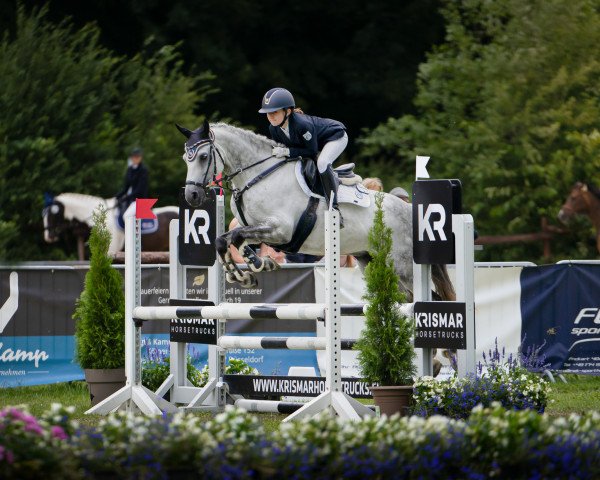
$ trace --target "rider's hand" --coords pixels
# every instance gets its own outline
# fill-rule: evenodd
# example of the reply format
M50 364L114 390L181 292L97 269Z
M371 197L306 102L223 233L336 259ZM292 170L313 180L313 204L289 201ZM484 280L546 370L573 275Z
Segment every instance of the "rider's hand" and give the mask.
M290 152L289 148L281 147L275 146L277 147L273 147L272 154L272 156L277 157L289 157L290 153Z

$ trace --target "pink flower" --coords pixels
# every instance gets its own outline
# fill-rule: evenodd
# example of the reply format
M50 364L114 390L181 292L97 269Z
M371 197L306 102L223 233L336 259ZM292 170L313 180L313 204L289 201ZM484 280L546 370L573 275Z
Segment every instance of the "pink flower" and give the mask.
M7 463L11 464L14 463L14 456L12 452L13 451L8 450L4 447L0 445L0 461L4 460L6 458Z
M51 430L51 433L52 437L57 438L61 440L64 440L68 438L67 435L62 427L58 426L52 426L50 430Z
M35 433L39 435L43 435L43 430L42 428L33 417L31 417L26 420L25 426L23 430Z

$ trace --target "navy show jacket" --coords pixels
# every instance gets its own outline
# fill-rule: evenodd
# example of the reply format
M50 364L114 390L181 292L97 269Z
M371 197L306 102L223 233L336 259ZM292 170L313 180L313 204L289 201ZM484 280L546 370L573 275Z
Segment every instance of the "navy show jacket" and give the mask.
M137 198L148 198L148 170L142 161L137 167L132 165L127 168L125 179L125 184L123 188L116 196L118 197L127 194L126 201L131 202Z
M300 156L316 160L318 153L326 143L338 139L342 137L346 129L343 123L335 120L307 115L298 113L293 113L289 118L288 122L290 137L288 138L281 128L269 125L270 134L272 139L283 144L290 149L290 157L295 157Z

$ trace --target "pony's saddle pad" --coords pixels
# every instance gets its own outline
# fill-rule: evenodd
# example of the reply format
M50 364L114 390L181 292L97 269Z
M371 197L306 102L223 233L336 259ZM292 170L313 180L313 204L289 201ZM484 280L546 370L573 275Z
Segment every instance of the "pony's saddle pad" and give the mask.
M159 224L158 218L154 219L141 219L140 223L140 227L142 235L147 234L154 233L158 230ZM125 226L124 225L124 220L122 215L117 215L116 221L119 228L124 230Z
M371 202L368 190L362 184L362 178L353 172L354 163L348 163L334 169L339 183L338 194L338 203L348 203L363 207L368 207ZM308 159L296 162L295 174L298 182L302 189L308 196L319 197L324 197L324 191L320 176L318 173L316 165L313 160Z

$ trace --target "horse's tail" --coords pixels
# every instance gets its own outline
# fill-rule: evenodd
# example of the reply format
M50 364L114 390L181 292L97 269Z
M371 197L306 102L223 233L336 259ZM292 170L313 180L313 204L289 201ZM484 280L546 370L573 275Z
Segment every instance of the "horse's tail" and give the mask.
M452 283L449 277L446 265L440 264L433 264L431 267L431 271L432 279L435 289L441 300L446 301L456 301L456 294Z

